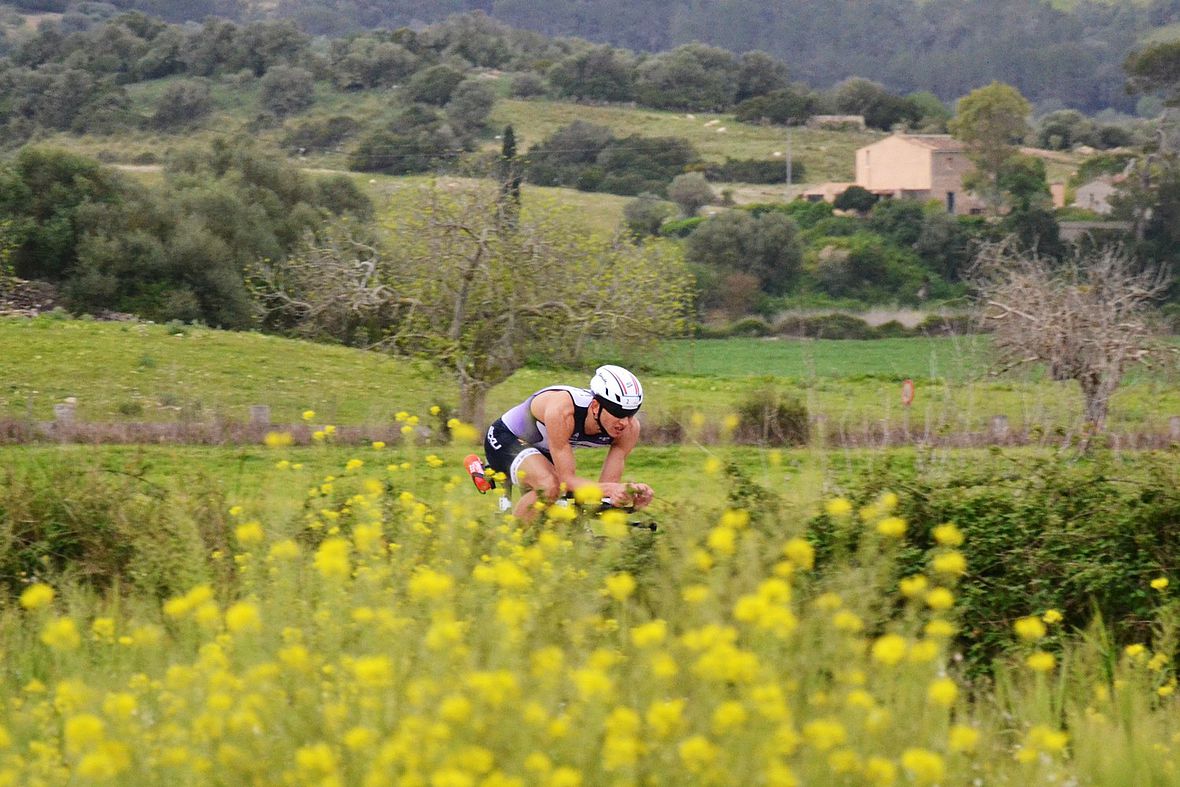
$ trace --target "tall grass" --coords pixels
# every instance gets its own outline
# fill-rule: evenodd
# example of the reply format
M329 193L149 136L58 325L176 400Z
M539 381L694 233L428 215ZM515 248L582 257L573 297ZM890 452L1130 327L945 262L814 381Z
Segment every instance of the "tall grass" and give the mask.
M961 531L951 525L913 534L896 514L897 497L886 493L861 509L813 490L794 500L753 493L714 458L692 468L692 494L659 513L661 532L639 535L608 519L593 525L601 538L590 538L568 508L548 509L535 527L521 528L449 471L426 446L394 459L377 446L311 477L281 448L272 453L273 470L301 489L299 507L276 506L263 489L224 502L226 541L203 556L204 577L158 601L143 589L97 593L76 582L29 581L0 611L0 780L11 783L101 781L118 784L293 783L406 784L756 784L1166 783L1174 779L1173 615L1168 587L1144 588L1161 600L1156 649L1116 650L1097 625L1085 636L1062 632L1051 610L1028 609L991 681L967 681L955 649L956 600L977 567L965 565ZM806 512L822 507L840 527L859 533L855 551L830 557L818 574L814 549L802 537ZM892 579L899 553L914 541L933 545L900 588ZM767 480L786 469L767 454Z

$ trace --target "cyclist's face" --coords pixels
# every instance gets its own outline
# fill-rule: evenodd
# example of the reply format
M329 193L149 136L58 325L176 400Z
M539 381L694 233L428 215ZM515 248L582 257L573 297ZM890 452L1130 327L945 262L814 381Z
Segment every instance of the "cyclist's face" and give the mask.
M603 409L601 413L601 421L603 426L612 437L618 437L630 426L635 416L633 415L620 418Z

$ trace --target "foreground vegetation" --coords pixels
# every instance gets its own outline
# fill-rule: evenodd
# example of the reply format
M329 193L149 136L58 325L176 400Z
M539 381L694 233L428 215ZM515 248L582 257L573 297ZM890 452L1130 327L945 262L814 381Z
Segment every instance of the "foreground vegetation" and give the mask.
M1001 614L988 613L988 587L1026 564L1032 553L1007 554L989 539L986 515L1005 505L998 495L952 524L923 515L933 489L884 491L824 467L824 456L768 452L654 453L664 472L685 480L656 512L661 531L642 535L607 517L590 538L565 507L547 511L536 528L523 531L473 492L455 460L468 446L297 450L284 448L276 437L273 450L241 455L237 467L255 480L229 493L201 472L200 453L171 454L181 476L168 481L162 467L143 475L107 452L112 472L100 471L72 450L7 451L0 519L13 547L44 548L0 602L0 777L15 784L85 780L127 784L194 784L221 781L465 784L587 784L642 781L793 784L1168 783L1175 780L1174 612L1163 550L1140 561L1098 561L1109 581L1131 586L1136 626L1090 624L1082 596L1011 593ZM1152 486L1148 468L1119 465L1137 491L1112 497L1070 527L1118 550L1105 527L1143 489L1174 497L1175 484ZM1049 477L1036 471L1015 475L1009 502L1019 500ZM1021 524L1050 548L1061 536L1050 521L1032 518ZM965 463L947 475L911 453L893 459L946 479L964 478ZM863 479L884 467L881 457L847 455ZM1059 492L1112 471L1093 465L1060 482ZM233 453L215 450L212 479L232 477ZM990 633L991 663L969 646L981 625Z

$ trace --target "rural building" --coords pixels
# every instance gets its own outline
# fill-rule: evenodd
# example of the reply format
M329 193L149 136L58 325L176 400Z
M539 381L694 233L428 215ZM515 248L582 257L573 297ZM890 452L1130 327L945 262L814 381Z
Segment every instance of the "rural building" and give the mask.
M1107 215L1111 213L1112 209L1109 199L1116 191L1114 179L1110 177L1100 177L1077 188L1075 195L1074 205L1101 215Z
M984 206L981 200L963 189L963 178L973 167L962 144L949 135L919 134L895 134L856 151L856 184L880 196L917 199L922 201L937 200L945 206L947 212L959 215L981 213Z

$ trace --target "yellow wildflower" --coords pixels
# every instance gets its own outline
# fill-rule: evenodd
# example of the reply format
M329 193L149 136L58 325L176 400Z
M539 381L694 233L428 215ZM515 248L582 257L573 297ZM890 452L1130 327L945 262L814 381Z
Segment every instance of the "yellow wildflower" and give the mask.
M712 716L712 730L719 736L742 727L749 716L744 705L740 702L731 700L723 702L714 709Z
M1169 585L1169 581L1167 577L1162 576L1151 580L1150 585L1152 589L1159 591L1165 590Z
M54 650L72 650L78 648L81 643L81 637L72 618L65 617L51 620L44 625L40 637L41 642Z
M1046 635L1046 628L1043 621L1039 618L1034 616L1028 616L1018 619L1014 624L1014 629L1017 635L1023 640L1029 642L1034 642L1042 638Z
M690 773L699 774L703 772L717 760L719 753L718 747L703 736L696 735L682 741L678 747L678 753L681 761Z
M784 555L798 568L806 570L814 568L815 551L813 546L804 539L796 537L790 540L784 545L783 550Z
M950 591L945 588L935 588L926 594L925 599L927 606L936 611L944 611L951 608L954 603L954 596Z
M922 575L915 575L903 578L899 581L899 589L903 596L911 599L920 597L926 590L928 586L928 581L926 577Z
M912 779L919 785L932 785L944 781L945 767L941 755L923 748L907 748L902 754L901 761L903 768L910 774Z
M826 502L824 507L827 514L832 517L846 517L852 512L852 505L846 498L835 498Z
M886 634L875 640L871 648L872 659L887 666L894 666L900 663L905 656L907 648L907 643L904 637L897 634Z
M927 700L932 704L947 708L951 707L955 702L958 696L958 687L952 679L947 677L942 677L936 679L930 683L927 689Z
M935 573L956 577L961 576L966 573L967 565L965 557L961 552L955 551L950 551L935 556L932 561L931 565L932 569Z
M906 528L906 524L905 520L899 517L892 516L882 519L876 526L877 532L884 537L898 539L904 536Z
M105 725L102 719L92 714L84 713L67 718L63 727L64 745L66 752L75 755L93 747L104 738Z
M235 528L235 537L238 543L245 546L261 543L264 539L264 532L261 524L257 521L251 521L241 524Z
M1056 664L1054 654L1041 650L1037 650L1030 654L1025 660L1026 665L1035 672L1048 672L1053 670Z
M733 555L736 549L736 531L731 528L722 526L712 528L707 537L707 545L712 552L719 555Z
M225 612L225 618L226 628L233 633L249 633L261 631L262 627L261 615L257 604L247 601L232 604Z
M270 448L279 448L288 447L293 444L293 437L289 432L283 431L269 431L264 438L264 444Z
M661 619L657 619L635 627L631 631L631 640L636 647L643 649L654 647L663 643L667 633L667 623Z
M678 731L683 723L683 712L685 705L685 700L681 699L657 700L652 702L645 715L645 720L648 726L657 737L666 738Z
M932 535L937 543L942 546L954 548L961 546L965 539L963 534L954 523L945 523L932 529Z
M605 581L605 590L606 594L618 601L622 601L628 598L634 591L636 587L636 583L633 577L627 572L618 572L607 577Z
M55 590L50 586L43 583L34 583L25 589L20 596L19 602L22 607L28 610L32 610L41 609L51 604L55 596Z
M891 760L878 756L874 756L869 758L865 764L863 771L866 781L877 787L889 787L897 781L897 767Z
M803 735L808 744L819 751L827 751L845 742L847 735L845 728L838 720L831 718L819 718L807 723L803 728Z
M950 751L961 753L968 753L973 751L977 748L980 737L980 732L976 729L972 727L964 725L955 725L950 728L948 736L948 747Z

